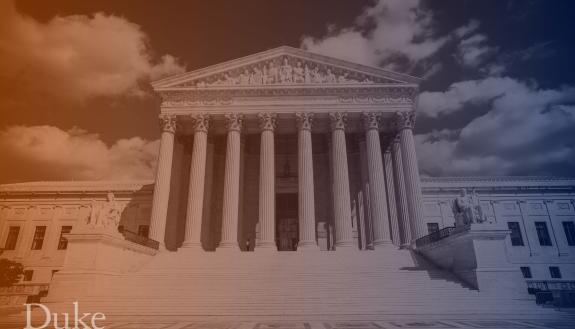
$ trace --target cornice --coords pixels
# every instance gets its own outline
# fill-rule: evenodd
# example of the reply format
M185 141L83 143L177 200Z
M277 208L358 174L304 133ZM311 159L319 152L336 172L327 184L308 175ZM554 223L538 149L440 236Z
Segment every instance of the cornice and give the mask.
M107 192L128 192L151 191L153 190L154 181L67 181L43 181L41 182L33 182L6 184L0 185L0 194L33 193L41 194L44 193L84 193L88 192L92 193Z
M494 183L507 182L515 182L532 183L537 182L554 183L558 183L562 185L575 185L575 178L565 177L539 176L455 176L451 177L421 177L421 183L444 183L467 182L490 182Z
M479 190L490 191L494 192L499 191L509 191L518 193L523 192L538 192L553 191L570 192L575 193L575 179L571 178L553 177L521 176L514 176L502 177L426 177L421 179L421 184L423 192L454 191L464 188L468 189L473 188Z
M162 99L161 108L193 106L227 106L234 105L238 99L255 98L263 98L316 97L324 98L330 102L343 105L364 104L414 106L419 88L415 85L340 85L338 86L261 86L208 88L183 88L161 89L157 90Z
M476 188L480 190L501 190L534 191L548 190L559 191L570 191L575 193L575 178L526 176L510 176L506 177L421 177L421 186L424 191L455 191L461 188ZM36 195L49 194L64 194L101 193L111 192L122 193L134 193L138 192L151 193L153 189L154 181L148 180L144 181L54 181L17 183L0 185L0 195L11 195L32 194Z

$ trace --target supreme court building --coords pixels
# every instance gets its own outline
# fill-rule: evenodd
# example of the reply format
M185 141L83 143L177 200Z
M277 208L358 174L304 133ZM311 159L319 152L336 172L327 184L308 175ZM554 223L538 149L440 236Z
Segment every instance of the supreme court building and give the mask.
M239 250L255 243L255 250L265 249L296 250L315 250L318 226L332 236L333 248L357 248L357 237L376 249L394 243L406 245L425 234L420 183L413 137L418 78L347 63L286 47L276 49L183 75L155 82L153 86L162 98L160 121L162 131L158 169L151 214L150 238L164 243L171 192L179 196L186 227L182 247ZM209 221L211 232L209 246L202 246L202 222Z
M5 243L4 256L24 263L29 275L19 295L6 293L2 303L9 304L26 295L38 295L42 301L56 306L74 299L108 314L215 315L458 314L519 314L536 317L551 315L535 305L535 298L568 302L575 291L575 179L526 177L420 178L413 134L417 108L419 78L315 54L289 47L281 47L157 81L152 86L161 99L160 125L161 137L156 177L154 182L39 182L0 185L0 243ZM478 192L483 222L454 228L453 201L463 189Z

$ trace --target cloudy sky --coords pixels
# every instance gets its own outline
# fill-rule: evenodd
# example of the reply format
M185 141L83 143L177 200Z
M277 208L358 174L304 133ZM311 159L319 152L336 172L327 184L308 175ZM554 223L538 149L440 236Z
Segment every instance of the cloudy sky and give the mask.
M575 1L448 0L312 1L307 0L193 1L53 1L0 1L0 183L36 180L66 180L153 179L159 132L157 125L158 100L151 92L149 81L163 76L199 68L283 45L298 47L327 55L423 77L416 134L421 174L426 176L533 175L575 176Z

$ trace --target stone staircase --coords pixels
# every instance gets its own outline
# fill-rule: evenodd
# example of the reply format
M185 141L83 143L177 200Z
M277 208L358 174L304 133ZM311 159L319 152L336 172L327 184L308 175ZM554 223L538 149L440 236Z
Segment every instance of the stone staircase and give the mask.
M182 251L161 253L139 271L112 280L110 289L100 296L88 296L80 300L82 310L102 312L110 318L125 316L207 317L275 317L279 318L349 316L370 318L386 315L404 315L488 318L493 317L531 318L556 317L558 312L537 306L527 293L522 299L503 295L489 295L466 287L448 273L442 271L406 250L389 249L381 251L346 251L302 253L298 252L215 252L197 253ZM52 310L64 307L70 303L53 303L47 302Z

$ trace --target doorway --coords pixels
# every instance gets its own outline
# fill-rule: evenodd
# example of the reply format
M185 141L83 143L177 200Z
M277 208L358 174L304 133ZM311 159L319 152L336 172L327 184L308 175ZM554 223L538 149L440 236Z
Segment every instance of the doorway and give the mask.
M278 193L276 196L276 216L277 220L276 225L276 242L278 251L295 251L297 248L297 244L299 240L298 206L298 197L297 193Z

